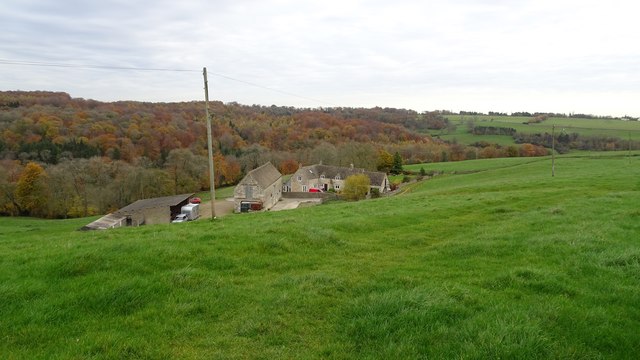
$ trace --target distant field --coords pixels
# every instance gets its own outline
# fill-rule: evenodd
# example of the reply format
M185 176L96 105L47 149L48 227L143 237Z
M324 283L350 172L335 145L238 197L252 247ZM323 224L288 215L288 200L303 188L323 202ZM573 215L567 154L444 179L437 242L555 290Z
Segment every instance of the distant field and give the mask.
M551 156L545 157L530 157L481 159L470 161L446 162L404 165L402 169L418 172L422 168L426 171L435 171L439 173L466 172L474 172L490 170L495 170L503 168L508 168L520 165L542 162L548 164L548 171L551 172ZM625 157L630 164L633 158L640 156L640 151L636 151L626 152L622 151L618 152L596 152L576 151L569 154L560 155L556 156L556 164L558 168L561 167L565 159L580 157L585 158L595 158L602 157L610 159L619 158L624 159Z
M506 135L476 135L469 133L465 125L461 125L453 132L445 133L441 134L437 132L431 132L431 135L442 140L468 145L483 141L492 144L497 144L503 146L514 145L515 143L513 137Z
M402 166L406 170L418 172L422 167L425 171L435 171L440 173L463 172L473 172L506 168L536 162L549 162L550 157L519 157L517 158L501 158L485 159L469 161L447 162L424 164L415 164Z
M448 134L446 130L440 131L430 131L431 136L437 136L444 140L452 141L456 139L459 143L470 144L480 141L505 145L514 144L513 139L509 136L483 135L474 135L469 133L467 129L467 122L472 121L478 126L504 127L513 128L519 133L529 134L534 133L551 133L554 124L558 134L563 131L569 134L577 133L583 136L595 136L616 137L624 139L640 140L640 121L627 121L612 119L597 119L563 118L552 117L541 123L523 124L532 118L524 117L473 115L447 115L448 119L458 127L454 132Z
M219 220L92 232L75 231L90 219L60 220L0 219L0 357L7 359L456 359L608 359L635 358L640 351L640 156L628 156L620 152L558 158L556 177L550 177L550 158L511 158L422 165L429 170L458 171L415 184L403 195L353 203L340 202L290 211L231 215Z

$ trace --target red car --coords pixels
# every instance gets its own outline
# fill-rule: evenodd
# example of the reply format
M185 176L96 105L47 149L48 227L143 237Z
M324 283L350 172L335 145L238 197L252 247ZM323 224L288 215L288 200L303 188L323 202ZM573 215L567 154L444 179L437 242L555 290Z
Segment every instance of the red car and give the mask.
M321 189L317 188L311 188L310 187L309 192L316 192L314 193L325 192Z
M199 204L201 203L201 199L198 197L194 197L190 199L190 203L195 204Z

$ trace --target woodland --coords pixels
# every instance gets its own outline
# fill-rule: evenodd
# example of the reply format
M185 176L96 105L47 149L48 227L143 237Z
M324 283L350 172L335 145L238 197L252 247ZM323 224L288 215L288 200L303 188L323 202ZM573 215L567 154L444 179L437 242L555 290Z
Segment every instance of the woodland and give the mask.
M104 102L71 97L68 93L37 91L7 91L0 94L0 215L57 218L78 217L106 213L143 198L208 190L207 148L204 102L156 103L126 101ZM352 165L370 170L391 171L394 155L401 157L404 164L427 163L482 158L548 155L546 147L529 143L501 147L497 145L468 146L432 138L426 130L452 128L452 124L439 111L419 113L411 110L387 108L330 108L306 109L276 106L244 105L233 103L210 102L214 145L215 186L234 185L250 170L268 161L272 162L283 174L292 174L299 166L321 162L341 166Z

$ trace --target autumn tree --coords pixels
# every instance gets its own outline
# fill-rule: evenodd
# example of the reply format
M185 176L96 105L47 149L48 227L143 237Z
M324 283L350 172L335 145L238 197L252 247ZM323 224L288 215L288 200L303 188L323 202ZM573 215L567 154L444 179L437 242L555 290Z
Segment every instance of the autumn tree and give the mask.
M352 164L356 167L363 168L370 170L375 170L377 165L377 151L371 143L367 143L349 142L338 146L338 166L349 166Z
M341 194L348 200L359 200L364 199L367 195L369 191L370 187L370 179L367 175L363 174L358 174L354 175L348 176L345 180L344 186Z
M280 163L279 167L279 171L284 175L292 174L296 172L297 171L299 167L299 163L296 161L292 159L287 159Z
M22 172L22 167L18 161L5 160L0 162L0 215L18 215L23 212L20 205L17 200L15 192L17 182Z
M47 181L49 190L50 189L48 205L49 214L51 217L62 218L66 218L71 214L71 210L74 204L74 198L76 195L73 182L73 175L65 165L58 165L48 167L48 174Z
M175 149L170 151L165 164L166 169L172 182L174 194L192 192L199 189L200 177L206 172L202 169L206 168L206 158L194 155L189 149Z
M240 180L241 174L241 170L240 163L233 157L226 157L221 153L219 152L214 155L214 172L215 186L231 185L236 183ZM208 183L205 185L208 186Z
M166 171L159 169L137 166L132 166L113 181L109 188L111 193L119 194L116 205L123 206L138 200L142 199L165 196L172 194L173 188L172 183Z
M20 205L20 208L27 214L34 216L42 216L46 215L48 192L46 185L46 171L38 164L30 161L25 167L17 183L15 191L17 201Z
M392 169L393 165L394 158L390 153L383 149L378 150L378 157L377 170L380 171L387 173Z
M309 151L308 159L306 159L306 163L317 164L322 163L328 165L335 165L338 161L338 152L336 148L333 144L323 141Z

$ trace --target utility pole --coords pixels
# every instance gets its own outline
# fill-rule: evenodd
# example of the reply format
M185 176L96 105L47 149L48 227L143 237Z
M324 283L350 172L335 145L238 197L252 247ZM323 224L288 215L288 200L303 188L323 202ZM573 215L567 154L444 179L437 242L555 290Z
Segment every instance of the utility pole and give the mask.
M552 125L552 177L556 176L555 175L555 125Z
M205 96L205 110L207 125L208 156L210 183L211 205L211 213L212 211L211 219L216 220L215 203L214 173L213 159L212 140L211 118L209 112L209 101L208 88L207 71L205 66L203 69L204 84Z

